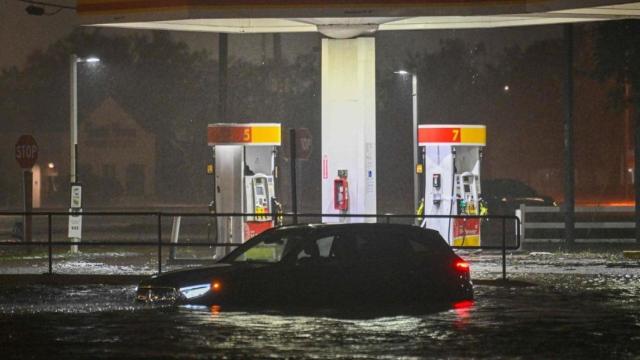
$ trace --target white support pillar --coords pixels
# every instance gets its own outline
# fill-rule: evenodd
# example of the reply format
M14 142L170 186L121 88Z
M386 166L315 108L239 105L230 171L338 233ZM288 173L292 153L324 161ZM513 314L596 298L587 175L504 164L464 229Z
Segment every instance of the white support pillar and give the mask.
M338 170L347 170L349 186L349 207L346 214L376 214L376 148L375 39L364 37L344 40L322 39L322 212L330 214L341 212L334 209L333 183L338 175ZM324 222L338 222L338 218L324 218ZM364 219L348 219L342 221L351 222L361 221ZM375 218L365 220L375 222Z
M244 145L226 145L224 146L216 146L215 153L216 153L214 166L216 179L216 204L218 213L243 213L244 153ZM242 244L243 218L237 217L217 217L218 227L217 241L221 243L233 243ZM232 248L222 247L216 247L216 259L220 259L233 249Z

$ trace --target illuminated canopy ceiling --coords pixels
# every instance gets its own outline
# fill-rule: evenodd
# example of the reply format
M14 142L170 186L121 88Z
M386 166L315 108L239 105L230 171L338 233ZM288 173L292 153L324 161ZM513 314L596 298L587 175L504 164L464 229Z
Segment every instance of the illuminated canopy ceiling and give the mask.
M405 30L500 27L580 22L632 18L640 18L640 2L613 0L371 0L77 0L77 11L83 25L187 31L243 33L302 32L321 32L331 37L346 38L382 30Z

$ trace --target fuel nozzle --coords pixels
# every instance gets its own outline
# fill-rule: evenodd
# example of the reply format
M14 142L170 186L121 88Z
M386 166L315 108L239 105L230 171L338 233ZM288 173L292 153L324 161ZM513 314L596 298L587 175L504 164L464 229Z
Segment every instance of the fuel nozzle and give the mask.
M466 215L467 213L467 202L464 200L466 199L459 199L458 202L459 215Z
M276 214L274 224L276 227L284 225L283 208L282 204L279 202L274 198L271 199L272 205L272 214Z
M425 202L424 198L422 198L419 203L418 207L416 210L416 215L421 216L424 214Z

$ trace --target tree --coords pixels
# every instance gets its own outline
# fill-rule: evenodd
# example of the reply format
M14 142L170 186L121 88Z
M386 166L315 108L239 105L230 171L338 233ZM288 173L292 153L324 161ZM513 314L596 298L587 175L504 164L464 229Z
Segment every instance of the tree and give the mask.
M624 104L617 99L624 99L624 84L629 83L633 90L629 99L637 108L640 104L640 35L640 21L635 20L603 22L597 32L593 55L595 66L595 76L602 81L613 79L618 86L613 89L611 96L618 108L622 108Z
M620 171L624 184L625 195L630 192L633 179L627 169L633 167L633 163L637 160L637 155L633 150L633 125L631 121L632 108L636 108L636 128L640 119L640 112L637 111L640 107L640 39L638 35L640 31L640 21L636 20L617 21L605 22L598 26L593 49L594 77L609 86L609 101L613 109L619 112L625 110L625 123L621 126L623 134ZM634 178L639 176L637 164ZM640 141L636 130L636 142Z
M312 123L319 128L319 57L316 51L292 61L276 59L257 64L237 59L230 62L229 118L217 119L218 64L211 53L191 50L185 43L175 41L168 32L154 31L146 35L106 35L103 30L80 28L43 51L31 54L24 69L10 68L0 72L0 117L10 119L3 127L26 131L66 132L68 128L69 108L69 54L75 53L80 56L97 55L102 59L99 65L79 64L78 69L78 116L80 122L108 97L112 97L144 128L157 136L157 191L163 201L197 202L206 203L210 189L209 179L203 174L210 155L206 140L207 123L222 122L276 122L297 124ZM60 157L67 157L68 149L60 149ZM99 177L89 177L84 180L98 181Z

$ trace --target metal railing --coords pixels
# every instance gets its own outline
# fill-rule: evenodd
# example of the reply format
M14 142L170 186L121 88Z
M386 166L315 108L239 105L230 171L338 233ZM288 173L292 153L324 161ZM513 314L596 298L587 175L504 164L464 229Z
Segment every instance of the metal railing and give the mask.
M501 221L501 245L471 246L451 246L457 249L471 249L502 250L502 271L503 279L506 279L506 250L517 250L521 247L520 236L521 223L519 218L515 216L489 215L480 216L474 215L415 215L389 214L349 214L287 213L272 214L256 213L213 213L179 212L111 211L85 212L81 213L56 211L34 212L0 212L0 216L47 217L47 241L0 242L0 246L47 246L48 274L53 274L53 246L106 246L157 247L157 273L162 273L163 248L198 247L237 247L242 243L212 242L198 242L184 243L163 241L163 217L203 217L207 218L252 217L269 217L273 219L277 217L294 220L283 225L291 225L299 219L310 218L314 219L331 218L344 218L375 219L379 222L391 224L399 219L408 220L412 225L417 220L421 220L433 218L445 218L480 219L484 221ZM156 242L142 241L53 241L53 217L65 217L79 215L90 217L101 217L131 216L156 218ZM507 247L507 230L506 223L509 219L515 222L514 233L515 244ZM299 225L307 222L298 222Z
M635 211L635 207L627 206L604 207L600 206L592 206L588 207L575 207L576 217L575 228L579 236L574 240L576 244L637 244L639 240L635 238L635 221L632 215ZM527 206L523 204L515 213L521 220L521 233L523 238L522 242L526 244L548 244L555 243L559 244L565 241L563 232L565 225L562 218L563 208L559 207L539 206Z

